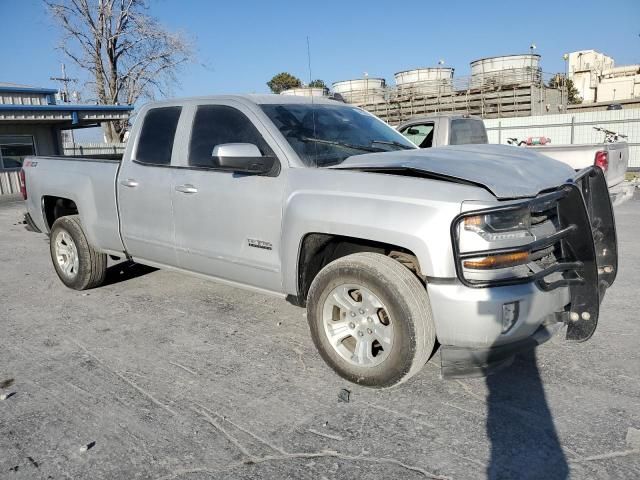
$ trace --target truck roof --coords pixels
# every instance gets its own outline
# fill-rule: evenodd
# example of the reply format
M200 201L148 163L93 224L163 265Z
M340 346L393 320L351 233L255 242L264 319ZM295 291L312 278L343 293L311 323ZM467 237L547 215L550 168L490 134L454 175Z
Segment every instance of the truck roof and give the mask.
M178 98L162 101L151 102L149 105L174 105L182 103L204 101L209 101L236 100L245 103L252 103L257 105L264 104L317 104L344 105L344 103L325 97L307 97L290 95L268 94L248 94L240 95L233 94L229 95L215 95Z
M464 118L477 119L481 120L483 119L479 116L464 113L454 112L436 112L428 114L420 115L409 118L407 121L411 121L430 118L437 118L441 117L452 118Z

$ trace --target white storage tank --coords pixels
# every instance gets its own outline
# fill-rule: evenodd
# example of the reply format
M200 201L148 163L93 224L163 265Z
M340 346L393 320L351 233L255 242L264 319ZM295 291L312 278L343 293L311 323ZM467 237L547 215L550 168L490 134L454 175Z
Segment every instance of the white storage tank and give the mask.
M447 67L425 67L398 72L394 74L396 84L399 90L435 96L445 93L451 93L454 69Z
M288 95L310 97L318 97L327 96L328 90L324 88L319 88L299 87L301 88L296 88L285 90L280 93L282 95Z
M512 86L527 85L537 82L541 79L540 62L540 55L536 54L518 54L483 58L471 62L471 88L477 88L495 86Z
M380 78L366 77L364 78L333 82L332 87L333 92L338 94L348 103L360 105L374 103L380 103L384 102L384 95L386 83L384 78Z

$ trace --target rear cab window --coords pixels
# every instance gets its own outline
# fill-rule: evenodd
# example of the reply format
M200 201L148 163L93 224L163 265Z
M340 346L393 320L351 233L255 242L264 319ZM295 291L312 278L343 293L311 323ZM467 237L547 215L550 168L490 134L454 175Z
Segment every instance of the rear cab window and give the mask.
M182 108L178 106L173 106L169 107L161 107L150 109L145 115L139 137L135 159L138 162L151 165L170 165L171 161L173 145L176 131Z
M450 145L479 144L487 144L488 140L486 130L483 121L474 119L463 118L461 119L452 119L450 126Z

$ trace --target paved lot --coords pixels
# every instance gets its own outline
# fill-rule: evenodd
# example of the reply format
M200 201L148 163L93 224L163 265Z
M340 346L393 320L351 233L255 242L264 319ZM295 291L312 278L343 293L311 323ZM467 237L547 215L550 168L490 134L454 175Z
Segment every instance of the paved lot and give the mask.
M189 479L310 478L418 479L423 478L475 479L480 478L640 478L640 370L638 301L640 294L640 197L617 209L621 264L617 284L608 293L602 309L601 324L591 342L570 346L557 339L515 362L513 368L484 380L444 381L439 379L438 356L417 376L399 388L379 391L356 387L340 380L320 359L309 338L303 311L278 300L167 272L112 268L109 285L84 293L66 289L53 272L45 236L27 232L21 222L21 202L0 200L0 381L6 384L1 393L15 393L0 403L0 479L123 479L142 478ZM337 402L341 387L352 390L350 403Z

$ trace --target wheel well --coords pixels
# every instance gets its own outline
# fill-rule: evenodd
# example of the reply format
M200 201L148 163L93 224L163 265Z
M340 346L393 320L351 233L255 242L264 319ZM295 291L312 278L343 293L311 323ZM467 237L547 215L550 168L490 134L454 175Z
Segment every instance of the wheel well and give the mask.
M373 252L389 256L400 262L410 270L424 283L425 278L421 271L417 258L411 251L399 246L357 238L328 234L312 233L306 235L303 239L299 255L297 272L298 278L298 298L290 299L293 303L303 306L306 302L306 297L312 281L322 268L332 261L350 254L362 252Z
M78 210L74 201L65 198L52 196L43 196L43 207L45 219L50 230L55 220L61 217L78 214Z

